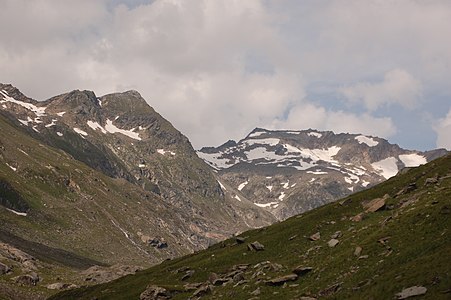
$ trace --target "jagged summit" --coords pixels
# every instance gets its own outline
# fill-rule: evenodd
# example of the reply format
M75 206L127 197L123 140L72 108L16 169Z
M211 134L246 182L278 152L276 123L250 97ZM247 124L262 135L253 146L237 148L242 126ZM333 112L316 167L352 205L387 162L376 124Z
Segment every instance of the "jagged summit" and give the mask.
M218 147L202 148L197 154L217 171L223 182L237 189L236 193L240 199L253 199L255 205L265 208L281 219L285 218L339 198L353 192L361 190L394 176L403 168L418 166L447 153L444 149L425 152L404 149L381 138L359 134L337 133L312 129L304 130L269 130L261 128L256 128L243 139L238 142L230 141Z

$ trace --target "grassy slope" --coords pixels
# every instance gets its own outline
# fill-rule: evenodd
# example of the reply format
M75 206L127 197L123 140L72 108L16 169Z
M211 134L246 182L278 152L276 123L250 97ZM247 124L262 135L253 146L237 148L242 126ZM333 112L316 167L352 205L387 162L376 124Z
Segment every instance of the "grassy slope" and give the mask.
M416 285L426 286L428 290L425 299L449 299L450 294L443 293L451 288L449 252L451 254L450 223L449 213L451 206L451 156L447 156L391 179L371 189L350 196L340 201L330 204L263 229L249 231L242 234L250 243L256 240L265 245L265 250L260 252L249 252L245 244L238 245L231 239L198 253L163 263L132 276L128 276L106 284L63 292L51 299L137 299L149 283L156 284L178 292L174 299L187 299L194 291L184 291L183 285L187 282L206 282L210 273L223 274L234 265L244 263L252 265L244 275L249 282L235 287L231 284L216 287L206 298L239 299L249 299L251 292L260 287L261 293L258 299L292 299L304 295L318 296L323 289L340 282L341 288L327 297L341 299L390 299L404 288ZM313 267L313 271L284 287L273 287L265 285L264 281L270 278L291 273L292 269L299 265ZM392 196L387 200L387 208L381 211L366 214L361 222L354 222L349 219L363 211L361 202L386 195ZM251 278L255 272L254 265L267 260L282 265L283 269L276 271L267 270L261 275ZM335 248L328 247L327 242L332 234L339 230L344 234ZM173 271L186 266L196 271L187 281L181 281L182 274ZM418 189L394 198L398 192L415 181ZM353 254L357 245L363 248L361 255L368 255L367 259L359 259ZM319 230L321 234L320 241L310 241L307 237ZM437 176L441 177L438 184L425 184L425 179ZM386 246L377 241L388 237ZM316 246L322 247L311 251Z

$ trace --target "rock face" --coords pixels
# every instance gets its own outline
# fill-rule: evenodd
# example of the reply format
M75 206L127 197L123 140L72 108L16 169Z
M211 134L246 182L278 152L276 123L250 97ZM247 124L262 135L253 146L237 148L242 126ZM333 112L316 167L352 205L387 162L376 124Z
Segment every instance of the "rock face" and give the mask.
M422 286L412 286L401 291L400 293L396 294L396 299L404 299L412 297L426 294L427 290L428 289Z
M10 209L8 213L26 218L28 228L17 227L14 219L2 227L21 237L46 243L75 252L89 248L95 259L111 264L122 263L133 264L144 259L149 263L155 263L165 258L177 256L205 248L215 242L247 229L268 225L276 220L270 213L248 201L240 202L224 193L210 167L198 157L188 139L161 116L135 90L98 97L91 91L74 91L53 97L45 101L37 101L27 97L11 85L0 84L0 163L2 167L0 177L0 209ZM34 231L33 223L45 222L49 232ZM88 238L91 233L97 238Z
M335 200L357 191L363 190L395 175L401 169L420 165L447 153L445 149L424 152L405 150L380 138L354 134L336 134L329 131L325 132L310 129L301 131L274 131L257 128L246 137L238 142L230 141L218 147L203 147L197 154L217 171L219 179L227 189L223 191L241 199L249 199L257 206L266 209L280 220Z

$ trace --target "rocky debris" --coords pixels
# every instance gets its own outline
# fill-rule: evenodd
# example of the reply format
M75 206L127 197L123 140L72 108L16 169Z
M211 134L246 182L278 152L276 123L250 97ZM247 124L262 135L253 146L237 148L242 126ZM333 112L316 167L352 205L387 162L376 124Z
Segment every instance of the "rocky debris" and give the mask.
M413 286L402 290L401 292L396 294L396 299L404 299L415 296L422 295L426 294L427 290L427 288L422 286Z
M4 243L0 243L0 253L2 253L5 257L13 260L17 262L21 263L22 267L24 267L30 270L37 270L36 261L34 257L8 244Z
M332 295L338 291L341 287L342 283L337 283L330 286L325 289L320 291L318 294L318 296L323 297L327 297Z
M142 267L123 265L114 265L110 267L106 267L94 266L87 269L80 273L84 276L84 280L99 283L104 283L127 275L134 274L140 270L142 270Z
M293 271L293 273L299 276L302 276L312 271L314 269L311 267L307 267L300 266L296 267Z
M160 239L155 237L147 242L149 245L158 249L163 249L168 247L168 245L166 241L162 238Z
M298 275L296 274L289 274L287 275L278 277L271 279L267 281L266 282L267 285L275 286L282 285L287 282L290 281L294 281L298 279Z
M426 178L425 183L425 185L437 184L439 182L438 177L433 177L431 178Z
M336 231L335 233L331 235L331 239L337 239L341 237L342 236L342 232L340 231Z
M60 282L56 283L50 284L46 286L47 289L56 290L68 289L77 288L78 286L74 284L66 283L61 283Z
M236 239L235 239L238 244L241 244L245 242L246 238L242 237L236 237Z
M355 249L354 254L355 256L359 257L362 251L362 248L359 246L358 245Z
M320 239L321 237L320 232L316 232L316 233L310 236L309 239L312 241L316 241Z
M198 282L196 283L188 283L184 285L184 289L187 291L193 291L198 289L203 283L202 282Z
M331 239L330 241L329 239L328 246L331 247L335 247L337 244L338 246L339 240L335 239Z
M363 216L364 214L362 213L360 213L352 217L350 217L350 221L357 222L361 222L363 220Z
M401 196L401 195L409 193L417 189L417 186L415 182L414 183L410 183L410 184L399 191L395 196L396 197Z
M253 251L263 251L265 247L263 247L265 246L257 241L254 242L247 245L248 249L248 250Z
M171 295L165 288L154 285L148 285L145 291L143 291L140 295L140 300L162 300L171 299L172 297Z
M13 280L17 283L24 285L36 286L40 279L38 275L36 273L32 272L33 273L22 275L20 275L13 278Z
M210 284L206 283L204 283L193 293L192 297L198 297L209 294L212 292L213 288Z
M382 198L377 198L365 203L362 203L362 205L366 212L375 212L381 209L386 206L386 201L389 197L389 195L386 195Z
M192 276L195 272L194 270L187 270L183 276L182 275L181 281L182 281L186 280Z
M259 287L258 288L254 290L254 291L250 293L250 295L255 296L257 296L261 294L261 291Z
M0 262L0 275L3 275L9 273L11 270L12 269L8 266Z

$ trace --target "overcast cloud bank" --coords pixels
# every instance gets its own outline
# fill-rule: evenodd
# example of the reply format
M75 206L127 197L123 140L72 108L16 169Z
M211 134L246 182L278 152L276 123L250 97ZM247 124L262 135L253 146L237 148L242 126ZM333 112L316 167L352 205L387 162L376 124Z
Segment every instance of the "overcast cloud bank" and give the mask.
M309 128L376 135L406 147L424 150L438 146L451 149L451 39L451 1L441 1L259 1L255 0L193 1L132 1L106 0L100 1L2 0L0 14L0 81L14 84L28 95L43 100L53 95L75 89L92 89L99 95L130 89L138 90L151 105L191 139L195 147L219 144L229 139L239 139L255 127L265 127L273 129L302 129Z

